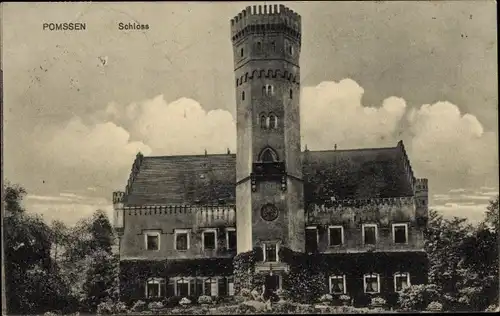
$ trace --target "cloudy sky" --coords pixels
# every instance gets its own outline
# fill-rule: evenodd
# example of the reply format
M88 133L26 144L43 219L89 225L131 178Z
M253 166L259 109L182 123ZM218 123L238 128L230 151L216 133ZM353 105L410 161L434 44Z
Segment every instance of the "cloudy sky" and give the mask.
M4 139L4 178L24 186L29 191L25 206L31 211L43 214L48 220L59 219L72 223L100 208L109 211L112 190L123 190L135 155L139 151L149 155L190 154L223 153L228 147L235 152L235 100L229 20L246 6L263 3L88 3L3 3ZM482 218L485 205L498 191L498 122L496 8L494 1L399 2L286 2L288 6L302 15L301 83L302 143L312 150L339 148L394 146L401 138L407 148L416 177L429 177L431 205L447 216L465 216L475 221ZM42 29L43 22L86 22L86 31L49 32ZM118 31L119 22L149 24L147 31Z

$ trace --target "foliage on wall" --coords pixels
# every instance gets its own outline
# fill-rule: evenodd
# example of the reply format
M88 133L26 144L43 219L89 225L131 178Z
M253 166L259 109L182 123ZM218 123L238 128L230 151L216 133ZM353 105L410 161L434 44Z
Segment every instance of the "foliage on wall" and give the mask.
M257 260L257 250L256 249L243 253L237 254L233 259L234 288L235 295L239 293L241 289L245 289L252 290L254 284L255 264Z

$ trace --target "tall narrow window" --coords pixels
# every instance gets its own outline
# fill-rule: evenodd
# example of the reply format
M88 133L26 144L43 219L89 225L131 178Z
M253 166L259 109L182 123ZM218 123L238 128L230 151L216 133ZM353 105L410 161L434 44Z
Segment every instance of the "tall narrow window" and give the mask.
M269 118L270 122L270 128L275 129L276 129L278 124L277 123L277 117L275 115L271 114Z
M218 283L216 278L207 278L204 283L204 295L213 296L217 296Z
M395 292L398 292L404 289L405 288L410 286L410 278L409 273L396 273L394 276L394 280Z
M226 233L227 249L230 250L236 250L237 246L236 231L234 228L228 228L226 229Z
M241 96L242 100L245 100L245 93L243 90Z
M318 234L317 227L312 226L310 227L306 227L306 242L305 246L307 254L308 253L313 253L317 251L318 249Z
M366 274L368 275L364 275L363 282L364 280L364 289L365 293L379 293L380 291L380 279L378 274Z
M377 225L375 224L363 224L362 227L363 243L366 245L375 245L377 241Z
M217 241L216 230L214 229L208 229L202 232L202 239L203 249L206 250L214 250L216 249Z
M407 226L406 222L401 224L394 224L392 225L393 239L394 243L399 244L403 244L407 243L408 235Z
M161 297L161 285L166 281L161 279L155 278L151 278L153 279L148 279L146 283L146 297L149 298L156 298Z
M330 276L329 280L330 292L332 294L344 294L346 293L345 280L345 275L336 275L334 276Z
M267 118L263 113L260 118L260 125L262 129L266 129L267 127Z
M293 99L293 91L291 88L289 91L289 95L290 99Z
M230 296L234 296L234 279L233 277L229 277L227 278L228 286L228 295Z
M158 232L146 232L145 235L145 247L147 250L154 251L158 251L160 248L160 233Z
M178 279L176 283L176 294L177 296L186 297L190 295L190 283L188 279L180 278L182 279Z
M185 251L189 249L189 231L187 230L176 230L175 233L175 249L179 251Z
M262 87L262 95L265 96L267 95L267 86L266 85Z
M344 238L343 230L343 226L330 226L328 231L329 237L329 246L333 247L336 246L340 246L343 244Z
M257 42L256 45L257 51L260 52L262 47L260 46L262 46L261 43L262 42Z
M240 57L243 57L244 55L244 50L245 49L241 48L240 53Z
M278 245L275 243L265 243L264 245L263 243L264 262L277 262L278 260Z
M272 52L275 52L276 50L276 44L273 40L273 42L271 42L271 48Z

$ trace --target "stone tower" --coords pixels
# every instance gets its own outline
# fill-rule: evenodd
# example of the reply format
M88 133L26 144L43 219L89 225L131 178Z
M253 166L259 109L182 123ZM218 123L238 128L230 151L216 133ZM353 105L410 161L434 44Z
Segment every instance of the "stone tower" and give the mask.
M301 16L282 5L248 7L231 20L231 37L233 45L237 114L236 202L237 218L237 253L250 251L255 247L279 247L284 246L296 251L304 251L304 210L300 134L300 73L299 60L301 45Z

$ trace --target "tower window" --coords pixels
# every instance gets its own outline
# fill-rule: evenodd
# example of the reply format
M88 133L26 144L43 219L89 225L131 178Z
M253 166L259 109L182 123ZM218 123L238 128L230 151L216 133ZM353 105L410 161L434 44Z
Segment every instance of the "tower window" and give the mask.
M242 100L245 100L245 93L243 90L241 96Z
M291 88L289 91L289 95L290 99L293 99L293 91Z
M274 151L274 150L268 147L261 152L259 156L259 160L263 162L274 162L278 161L278 159L277 155Z
M271 46L272 52L275 52L276 50L276 45L274 41L272 43L271 41Z
M262 129L266 129L267 127L267 119L265 115L261 115L260 120L260 125Z
M264 86L263 85L262 93L263 91L263 95L268 96L274 95L274 86L269 84L268 84Z
M240 57L243 57L244 55L244 50L245 49L241 48L240 53Z
M278 124L278 120L276 115L271 114L269 118L270 124L270 128L275 129L277 129Z
M257 51L260 52L262 47L261 42L257 42L256 45Z
M293 55L294 52L293 47L294 46L290 45L288 47L288 53L291 55Z
M264 262L277 262L279 261L278 256L279 248L277 243L264 243L263 246Z

